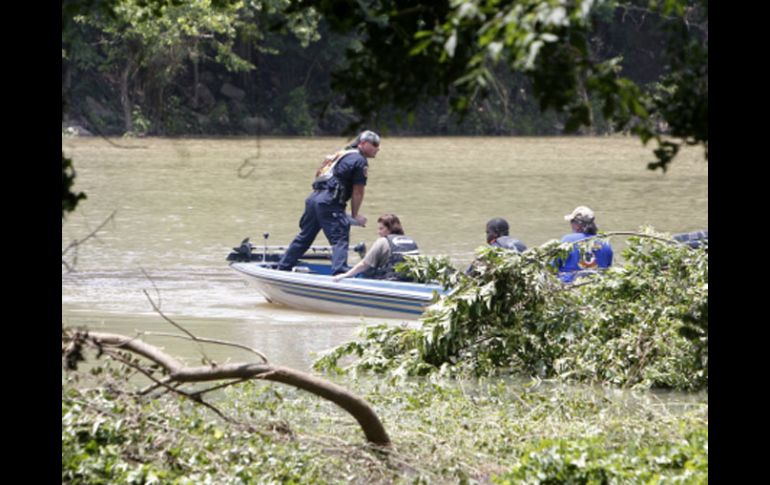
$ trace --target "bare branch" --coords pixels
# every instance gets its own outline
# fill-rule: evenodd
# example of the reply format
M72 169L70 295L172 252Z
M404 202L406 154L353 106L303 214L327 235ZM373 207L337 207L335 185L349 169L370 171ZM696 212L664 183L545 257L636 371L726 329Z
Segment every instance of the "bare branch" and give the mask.
M249 379L238 379L202 390L198 391L192 394L197 395L201 395L220 389L234 385L244 382Z
M172 382L171 378L167 378L162 381L156 381L152 384L144 388L139 391L137 391L137 395L145 395L161 387L165 387L170 382Z
M615 231L613 232L609 232L599 233L571 243L561 243L553 248L552 252L555 253L562 250L562 246L582 243L589 240L599 238L609 238L615 236L628 236L646 238L655 240L674 245L680 245L688 247L687 243L680 241L638 232L628 231ZM531 261L538 261L535 259L531 259Z
M189 336L191 340L196 341L205 362L210 363L216 365L214 361L207 356L199 338L174 321L163 313L160 308L151 298L146 290L142 290L145 295L153 308L162 318ZM152 281L146 273L144 274Z
M251 176L255 171L257 169L257 165L251 160L256 159L260 156L257 155L256 157L251 157L244 159L243 163L239 167L237 170L237 176L240 178L247 178Z
M224 420L231 423L238 424L242 424L223 414L219 409L203 400L199 392L189 393L176 388L158 380L149 372L137 365L125 359L116 352L108 351L106 353L112 358L140 372L157 384L161 385L170 391L192 400L209 408Z
M617 8L624 10L622 20L624 22L627 14L630 12L634 12L641 13L641 20L637 22L632 16L632 20L636 25L640 27L649 13L656 16L663 20L674 21L674 22L681 21L687 26L687 28L693 27L707 34L707 20L703 23L693 23L690 17L699 14L698 9L694 7L687 8L682 17L670 15L665 15L660 11L651 9L647 7L643 7L632 5L618 5Z
M142 332L142 335L155 336L164 336L184 339L233 347L245 350L253 353L263 359L263 363L267 364L269 363L267 357L262 353L256 349L243 345L231 342L221 340L198 337L191 338L191 337L175 334L163 332Z
M148 300L155 311L165 320L169 323L189 336L192 340L197 341L198 339L196 336L174 321L168 317L163 313L159 307L155 302L150 296L146 290L142 290Z
M141 272L142 272L147 280L149 280L155 290L157 297L158 301L157 306L159 309L162 305L162 298L159 290L156 285L154 281L146 271L144 268L140 267ZM151 302L152 304L152 300L150 300Z
M72 332L65 329L62 333L62 352L79 352L82 345L87 344L113 355L112 349L126 350L139 355L163 367L169 374L168 379L160 381L144 369L120 357L116 357L125 364L135 368L154 381L157 387L162 386L170 391L187 397L208 407L229 422L236 422L226 417L217 409L201 399L200 393L188 393L172 387L173 383L200 382L233 379L240 381L255 378L278 382L299 388L331 401L351 414L360 425L368 441L374 445L386 447L390 447L390 439L374 410L363 400L342 387L330 382L293 369L265 364L245 363L235 363L213 366L186 367L177 360L159 349L138 339L115 334L98 332ZM236 384L232 382L220 386ZM209 392L213 388L202 392Z
M62 252L62 264L67 268L67 272L71 272L76 264L77 258L77 251L80 246L93 237L109 222L114 219L114 217L117 211L113 211L100 225L85 237L79 240L72 241ZM64 258L68 252L74 248L73 264L71 265L66 262Z
M652 239L675 245L682 245L687 246L687 244L683 242L675 240L643 233L633 232L615 231L617 232L608 232L589 237L580 241L583 241L598 237L623 236L630 236L646 238Z

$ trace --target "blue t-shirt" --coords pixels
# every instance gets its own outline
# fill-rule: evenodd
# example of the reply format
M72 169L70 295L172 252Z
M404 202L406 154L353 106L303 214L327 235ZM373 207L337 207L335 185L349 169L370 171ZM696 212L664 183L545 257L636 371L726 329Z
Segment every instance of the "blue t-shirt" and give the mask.
M578 245L574 245L566 260L567 261L558 260L559 278L564 282L572 282L582 272L589 272L597 269L610 267L612 265L613 253L612 247L608 242L595 239L591 242L590 251L585 251ZM593 235L582 233L571 233L564 236L560 242L576 242L592 236Z
M368 174L368 160L359 152L354 152L344 156L339 160L334 168L334 177L325 183L328 193L335 194L334 200L344 205L352 196L352 190L354 185L366 185Z

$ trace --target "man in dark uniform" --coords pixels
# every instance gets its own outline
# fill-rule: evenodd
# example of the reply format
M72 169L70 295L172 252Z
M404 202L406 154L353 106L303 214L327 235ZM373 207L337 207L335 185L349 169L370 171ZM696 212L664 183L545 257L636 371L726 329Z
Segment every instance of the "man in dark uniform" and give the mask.
M359 212L364 196L368 173L368 158L374 158L379 150L380 136L371 131L363 131L332 166L330 177L318 177L313 184L313 191L305 201L305 210L300 220L300 232L292 242L279 263L278 269L290 271L298 260L312 244L321 229L332 247L332 274L344 273L349 269L347 262L350 228L351 222L365 227L367 218ZM345 212L347 200L351 200L351 209L350 220Z
M486 239L489 245L496 247L501 247L507 249L515 250L519 252L523 252L528 248L520 241L509 236L509 226L506 220L502 218L493 218L487 222L486 229Z

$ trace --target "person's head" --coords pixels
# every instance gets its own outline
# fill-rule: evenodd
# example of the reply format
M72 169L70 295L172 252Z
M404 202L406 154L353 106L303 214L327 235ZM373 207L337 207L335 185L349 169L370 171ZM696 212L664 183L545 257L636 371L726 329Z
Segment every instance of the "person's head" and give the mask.
M509 236L509 226L506 220L502 218L493 218L487 222L486 227L486 239L488 243L489 243L502 236Z
M401 223L399 219L396 215L392 214L384 214L378 218L378 233L382 238L390 234L404 235L404 232Z
M591 209L585 206L578 206L573 210L571 214L565 215L564 218L566 221L570 222L573 232L579 232L592 235L597 233L598 231L595 221L595 214Z
M379 150L380 142L380 137L377 133L367 130L359 134L350 146L352 148L358 148L362 153L362 154L368 158L374 158Z

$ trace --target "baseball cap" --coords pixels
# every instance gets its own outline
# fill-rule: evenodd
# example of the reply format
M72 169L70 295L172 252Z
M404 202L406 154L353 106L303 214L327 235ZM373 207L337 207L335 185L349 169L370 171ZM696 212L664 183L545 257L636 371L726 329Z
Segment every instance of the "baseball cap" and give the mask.
M380 137L377 133L367 130L360 133L354 142L350 147L357 147L361 141L368 141L375 146L379 146L380 142Z
M595 216L594 212L589 208L585 206L578 206L573 210L571 214L565 215L564 218L567 221L571 221L576 220L582 222L591 222L594 220Z

